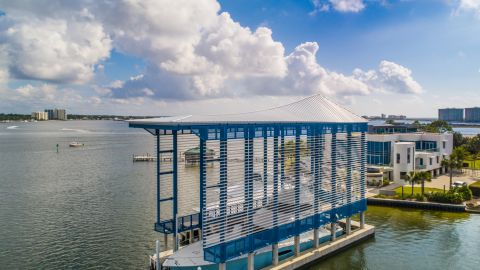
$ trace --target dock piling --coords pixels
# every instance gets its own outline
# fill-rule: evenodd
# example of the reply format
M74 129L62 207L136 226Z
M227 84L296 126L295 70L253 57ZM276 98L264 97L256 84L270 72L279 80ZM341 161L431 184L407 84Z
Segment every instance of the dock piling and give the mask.
M278 265L279 260L278 253L278 243L274 243L273 245L272 243L272 265Z
M336 223L332 222L334 223L331 223L331 240L332 242L336 240Z
M166 234L164 234L164 250L167 251L168 249L168 235Z
M219 268L217 269L222 270L226 270L226 263L220 263L219 266Z
M319 247L319 230L320 229L316 228L314 230L314 240L313 238L314 243L314 247L317 248Z
M251 252L249 253L248 254L248 261L247 270L254 270L254 254L255 253Z
M156 240L156 260L155 262L156 266L156 270L159 270L160 268L160 241L158 240Z
M360 227L362 230L365 226L365 213L364 211L360 213Z
M347 217L346 220L346 234L349 235L351 234L351 217Z
M300 237L301 236L298 235L294 236L294 246L295 256L298 256L300 253Z

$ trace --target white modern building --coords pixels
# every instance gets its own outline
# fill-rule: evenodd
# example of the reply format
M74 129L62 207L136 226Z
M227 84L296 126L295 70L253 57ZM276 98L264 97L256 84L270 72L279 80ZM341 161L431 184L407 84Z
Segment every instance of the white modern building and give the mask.
M453 133L432 133L416 132L413 133L375 134L367 134L367 163L373 175L380 172L383 173L384 177L394 181L401 181L410 171L426 171L431 172L433 178L446 172L441 165L442 160L447 157L452 153L453 145Z

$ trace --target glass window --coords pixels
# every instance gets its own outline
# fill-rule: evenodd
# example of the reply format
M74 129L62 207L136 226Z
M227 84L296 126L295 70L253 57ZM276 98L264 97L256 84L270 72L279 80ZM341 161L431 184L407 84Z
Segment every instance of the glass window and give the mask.
M397 164L401 163L400 162L400 153L397 153L396 160L397 160Z
M429 161L430 165L434 164L433 163L433 158L430 158Z
M443 146L443 149L447 148L446 147L446 142L444 141L442 142Z
M408 148L407 149L407 163L410 164L410 153L411 151L410 150L412 149Z
M437 156L436 158L436 162L438 165L439 161L439 156Z

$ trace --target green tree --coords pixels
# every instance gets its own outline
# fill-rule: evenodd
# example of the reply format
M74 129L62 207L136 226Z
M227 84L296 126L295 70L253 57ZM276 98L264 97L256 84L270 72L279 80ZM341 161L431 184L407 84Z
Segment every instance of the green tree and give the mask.
M472 154L480 152L480 136L478 135L476 136L471 138L466 141L465 146L466 150Z
M458 169L462 168L464 160L466 156L466 152L464 148L462 147L455 147L450 157L443 159L441 165L444 167L448 168L449 172L450 180L450 189L452 188L452 184L453 172L454 169Z
M424 131L434 133L442 133L453 130L451 126L446 121L442 120L436 120L425 126L423 128Z
M413 197L414 189L414 184L417 183L418 179L415 175L416 175L415 171L411 171L410 173L406 175L404 180L408 183L411 183L412 187L411 188L411 194Z
M465 138L463 136L460 132L453 132L453 147L458 147L463 145L467 143L468 140Z
M424 196L425 184L426 181L431 181L431 173L426 171L411 171L410 173L406 175L405 181L411 183L412 187L412 191L411 194L413 197L414 189L414 184L416 183L420 183L421 185L421 193L422 197Z
M421 183L421 192L422 198L424 195L425 183L426 181L430 182L432 177L431 178L431 173L426 171L416 172L415 176Z

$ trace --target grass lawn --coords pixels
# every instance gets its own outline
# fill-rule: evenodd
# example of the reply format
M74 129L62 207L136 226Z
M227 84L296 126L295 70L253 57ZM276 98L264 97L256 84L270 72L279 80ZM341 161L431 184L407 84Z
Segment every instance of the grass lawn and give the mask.
M469 168L474 168L474 166L473 161L469 160L464 160L464 163L468 163L469 164ZM475 163L475 169L480 169L480 160L477 160Z
M426 192L424 193L433 192L443 192L443 189L433 188L425 187L424 191ZM412 189L410 185L410 187L404 186L404 195L409 195L412 193ZM414 187L413 191L415 196L416 193L417 194L421 194L421 187ZM403 188L399 187L395 189L396 194L399 196L403 195L402 194L402 189Z

